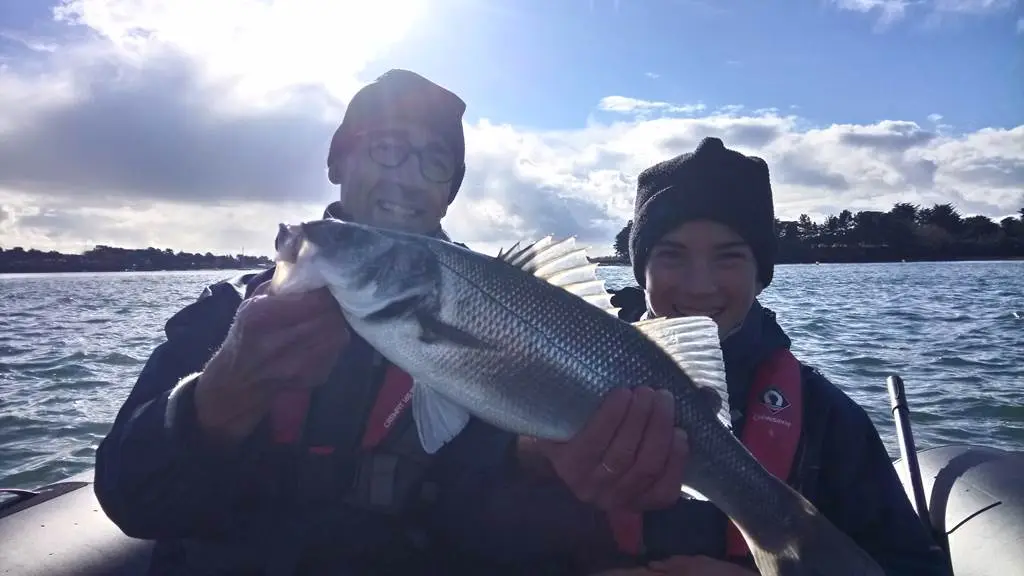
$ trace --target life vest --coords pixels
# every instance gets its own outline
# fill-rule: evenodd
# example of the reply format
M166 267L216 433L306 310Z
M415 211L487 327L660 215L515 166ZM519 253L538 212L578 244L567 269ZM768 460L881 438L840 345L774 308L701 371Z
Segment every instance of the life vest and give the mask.
M421 483L432 457L423 450L415 427L407 410L412 398L412 379L408 374L388 362L377 352L366 346L372 357L370 373L355 375L357 387L364 387L377 396L370 406L360 397L354 402L344 397L340 404L349 408L346 414L363 414L362 410L369 409L356 458L354 477L344 499L347 503L391 514L403 514L411 497L427 503L434 497L431 482ZM347 454L335 454L341 444L347 447L341 452L348 452L350 435L323 433L324 418L308 418L314 393L310 388L280 391L272 404L269 416L272 443L278 446L301 446L313 459L301 474L314 477L306 482L337 482L337 478L325 478L325 474L337 476L338 462L352 460ZM272 277L275 269L271 268L249 282L243 299L251 297L256 286ZM349 219L339 202L333 202L325 209L324 218ZM440 226L431 236L446 241L452 241ZM311 430L310 423L319 428L312 439L302 437ZM457 246L468 248L464 243L452 242ZM346 369L342 364L335 368Z
M356 481L346 499L353 503L396 513L416 483L428 457L421 449L414 425L396 437L391 434L393 426L405 413L411 403L413 382L409 375L394 365L387 366L364 428L360 444L363 453ZM749 393L741 441L768 472L785 481L789 476L800 443L802 420L802 388L800 363L787 349L780 349L759 367ZM299 442L311 399L311 391L305 388L281 392L270 412L273 443L286 446ZM638 556L643 551L643 515L631 513L609 513L608 524L621 552ZM726 534L727 556L738 558L749 555L749 549L737 527L729 521ZM305 447L311 456L328 457L334 453L334 446L318 444Z
M744 445L769 473L784 481L789 478L800 443L802 426L803 398L801 367L797 359L786 349L780 349L759 367L749 393L741 440ZM620 551L630 555L643 554L643 514L617 512L608 514L609 526ZM741 558L749 555L749 550L741 534L733 522L728 521L726 533L726 555L731 558Z
M337 465L330 460L354 462L351 480L344 498L347 503L389 514L401 514L411 499L420 498L429 487L420 485L431 456L422 450L415 426L404 418L412 399L412 378L399 368L386 362L374 352L379 364L365 376L378 381L370 383L371 393L375 390L375 396L364 425L358 445L358 453L353 457L335 453L340 448L332 441L303 438L303 430L308 428L307 416L310 411L313 392L308 389L287 390L280 393L270 408L271 441L278 446L298 446L313 459L302 463L309 470L337 470Z

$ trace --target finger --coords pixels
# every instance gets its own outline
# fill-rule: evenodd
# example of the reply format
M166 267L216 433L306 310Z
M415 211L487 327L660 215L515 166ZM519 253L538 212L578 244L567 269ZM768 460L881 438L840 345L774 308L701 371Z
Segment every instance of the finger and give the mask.
M678 555L663 560L650 562L648 565L651 569L675 575L679 575L683 576L692 573L692 569L695 568L694 557Z
M328 290L324 288L313 291L286 295L255 295L241 304L235 321L247 327L254 327L262 329L285 325L293 325L315 317L335 315L341 317L340 308Z
M673 442L674 403L673 396L666 390L659 390L656 394L650 417L643 432L641 443L634 463L615 485L613 491L613 499L609 504L615 506L630 504L638 501L664 473Z
M611 503L607 500L613 495L605 493L607 488L611 486L634 465L635 459L656 398L656 393L650 388L642 387L634 390L632 403L602 458L589 477L589 481L582 490L586 493L598 496L599 505L606 506Z
M325 342L319 342L309 346L304 346L293 348L280 358L279 363L267 373L277 376L270 381L275 388L298 388L314 387L323 383L328 379L335 367L341 352L341 348Z
M290 386L303 386L309 384L308 380L325 379L336 362L345 344L335 337L328 338L317 332L310 332L303 337L295 338L285 345L275 349L272 353L261 358L258 366L254 371L259 379L281 383L276 385Z
M324 340L333 345L338 345L344 327L326 328L323 319L313 318L288 326L262 330L255 326L243 327L240 336L240 356L247 365L266 369L275 364L282 357L295 356L294 349L308 348Z
M253 291L250 297L269 294L268 293L272 285L272 280L266 280L258 285Z
M625 388L618 388L609 392L583 429L567 442L553 442L540 439L537 443L537 449L549 459L555 467L563 481L574 490L595 467L600 465L601 459L632 402L632 391Z
M639 509L650 509L666 507L671 505L679 499L682 482L685 472L686 461L689 454L688 440L685 431L679 428L675 428L671 437L672 441L671 446L667 460L658 480L642 495L635 502L633 506Z
M337 307L331 308L322 305L319 309L307 305L300 306L295 302L274 301L271 296L261 296L252 300L249 309L242 311L236 319L234 329L240 330L242 335L253 341L253 335L271 335L275 338L298 326L308 326L311 331L319 330L325 333L340 332L347 328L347 323Z

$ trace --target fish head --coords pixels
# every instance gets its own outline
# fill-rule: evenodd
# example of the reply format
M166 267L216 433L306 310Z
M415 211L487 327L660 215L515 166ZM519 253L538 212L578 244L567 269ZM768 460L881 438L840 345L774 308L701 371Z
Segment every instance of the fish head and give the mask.
M436 255L424 244L429 240L423 237L335 219L325 219L294 225L281 225L278 236L278 260L292 265L292 276L302 279L306 287L327 286L347 316L361 318L388 316L385 312L413 311L425 298L436 298L440 279L440 270Z

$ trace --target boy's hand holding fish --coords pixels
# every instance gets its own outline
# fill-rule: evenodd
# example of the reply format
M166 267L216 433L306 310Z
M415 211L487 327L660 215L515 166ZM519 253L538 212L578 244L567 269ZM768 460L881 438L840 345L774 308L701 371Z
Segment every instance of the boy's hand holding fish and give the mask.
M605 510L627 510L637 512L670 506L679 498L679 487L682 483L688 449L685 433L674 426L674 409L672 395L666 391L656 392L647 386L631 390L624 388L611 391L584 429L572 439L564 443L540 440L525 444L525 450L539 452L549 461L557 474L580 500L592 503Z
M212 441L230 445L247 437L268 411L274 395L290 388L317 386L325 380L349 336L348 328L336 302L325 288L301 294L274 295L268 282L258 287L252 296L241 303L233 323L223 344L210 360L196 385L195 398L197 417L201 427Z

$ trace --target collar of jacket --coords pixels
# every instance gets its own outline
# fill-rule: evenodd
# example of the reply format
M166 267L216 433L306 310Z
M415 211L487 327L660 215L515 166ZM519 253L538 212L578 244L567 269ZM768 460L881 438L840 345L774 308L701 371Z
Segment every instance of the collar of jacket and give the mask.
M721 343L726 374L730 405L734 422L741 418L746 408L747 398L758 367L772 354L780 349L790 349L791 341L777 322L775 312L764 307L755 299L743 322L725 337ZM649 319L654 317L649 308L639 319Z
M334 201L327 206L324 211L323 216L324 219L330 218L340 220L350 221L353 219L343 211L340 201ZM448 242L452 242L450 238L440 225L435 231L428 235Z
M746 409L747 397L758 367L774 353L780 349L790 349L791 341L777 322L775 312L762 306L756 298L740 326L723 339L722 346L730 403L734 416L741 416Z

